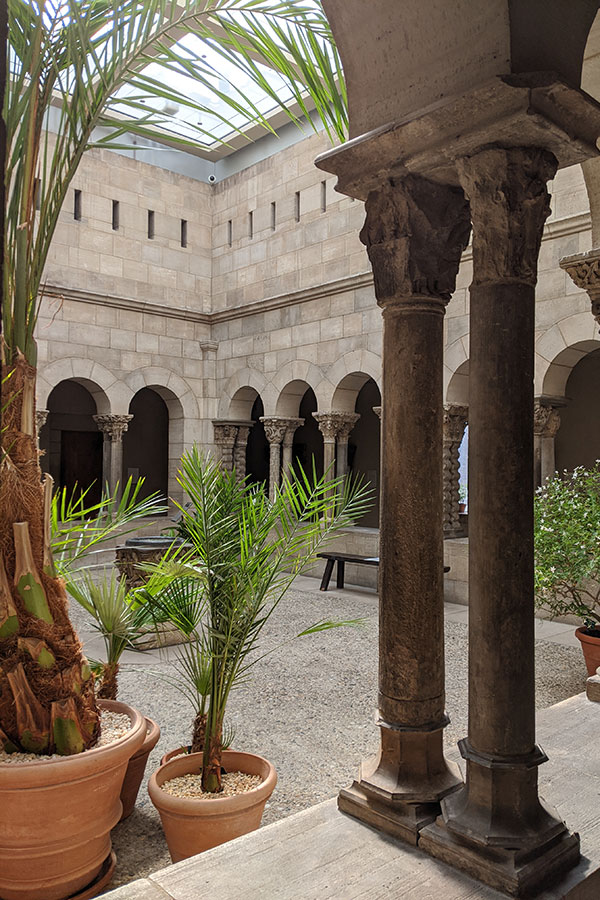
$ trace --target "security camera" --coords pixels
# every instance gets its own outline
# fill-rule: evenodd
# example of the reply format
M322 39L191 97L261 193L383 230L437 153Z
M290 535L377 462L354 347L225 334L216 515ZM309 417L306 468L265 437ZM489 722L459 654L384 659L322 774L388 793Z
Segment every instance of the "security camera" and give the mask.
M216 177L214 174L210 174L208 177L208 182L212 184L216 182Z

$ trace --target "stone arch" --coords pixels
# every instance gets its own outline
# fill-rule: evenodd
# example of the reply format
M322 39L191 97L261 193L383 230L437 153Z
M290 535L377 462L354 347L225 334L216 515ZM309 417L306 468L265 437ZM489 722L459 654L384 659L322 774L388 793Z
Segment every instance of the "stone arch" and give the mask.
M323 380L323 373L319 368L309 361L302 359L297 359L289 362L281 369L265 387L263 397L265 412L265 416L280 415L298 415L296 406L296 412L282 412L283 407L294 409L294 403L285 401L279 403L281 396L289 385L295 382L304 382L306 385L303 394L308 386L314 390L317 400L318 410L324 409L323 402L323 397L319 390L319 386ZM289 397L294 396L291 392L287 392Z
M582 357L600 347L600 338L597 331L597 325L589 312L581 312L565 318L548 328L536 342L535 394L561 398L565 396L566 383L572 369Z
M358 394L366 382L371 379L376 383L381 393L381 358L370 351L364 350L358 350L347 353L336 362L329 370L326 378L319 387L321 395L325 397L327 405L322 408L327 409L353 412Z
M132 398L142 388L149 388L156 392L166 404L169 415L168 470L168 494L179 502L182 498L182 493L176 479L181 457L185 448L185 420L196 420L199 414L197 401L190 387L184 379L167 369L160 367L145 367L130 374L126 381L132 392Z
M460 364L458 368L451 377L446 390L446 403L468 406L469 402L469 359L466 360Z
M456 374L466 362L468 366L469 354L469 336L468 334L453 342L444 349L443 393L446 398L450 382Z
M245 368L236 372L227 382L220 398L218 418L223 419L245 418L250 419L250 414L254 401L258 395L263 396L267 382L263 374L250 368Z
M98 414L126 414L132 394L125 384L114 376L107 368L92 360L80 358L67 358L54 361L45 367L37 380L37 404L40 409L46 408L50 393L60 382L72 380L84 386L91 394L96 404Z

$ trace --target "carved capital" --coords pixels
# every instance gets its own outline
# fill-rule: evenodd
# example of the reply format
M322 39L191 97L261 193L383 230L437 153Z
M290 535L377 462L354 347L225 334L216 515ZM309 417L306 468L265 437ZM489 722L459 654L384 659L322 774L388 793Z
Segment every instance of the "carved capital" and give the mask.
M288 419L281 417L274 416L272 417L260 417L260 421L263 423L266 437L270 444L281 444L288 428Z
M445 306L452 295L462 252L467 245L470 232L469 208L461 190L431 182L417 175L410 175L398 180L391 179L380 188L370 192L366 204L366 220L359 237L366 246L373 270L376 296L379 304L384 305L394 299L406 302L412 298L435 300Z
M360 417L360 413L339 413L339 427L337 437L338 441L347 442L350 434Z
M523 282L535 286L537 279L537 262L544 223L550 212L550 197L545 183L555 175L558 160L547 150L529 147L504 149L496 147L480 151L473 156L458 159L456 164L460 181L470 202L474 233L473 252L474 284L506 282Z
M382 407L380 406L374 406L372 409L379 419L381 420L382 411Z
M460 444L463 438L468 418L468 407L463 405L455 404L448 404L444 406L443 423L443 441L456 442Z
M534 427L533 425L534 434L544 437L555 437L560 427L561 422L559 410L551 406L543 405L539 399L535 399L534 404Z
M284 435L283 442L284 447L292 447L294 436L297 429L303 425L305 420L302 418L288 418L284 420L287 424L286 430Z
M97 425L99 430L104 433L105 439L114 442L118 442L122 440L123 435L128 429L128 425L134 416L130 415L94 415L93 418Z
M213 421L214 436L214 440L217 445L222 448L233 448L237 438L239 425L228 422L219 422Z
M567 273L576 285L587 292L591 302L591 313L600 327L600 249L594 249L588 252L560 259L560 265Z
M39 407L36 411L36 425L38 433L45 424L47 420L49 413L49 409L39 409Z

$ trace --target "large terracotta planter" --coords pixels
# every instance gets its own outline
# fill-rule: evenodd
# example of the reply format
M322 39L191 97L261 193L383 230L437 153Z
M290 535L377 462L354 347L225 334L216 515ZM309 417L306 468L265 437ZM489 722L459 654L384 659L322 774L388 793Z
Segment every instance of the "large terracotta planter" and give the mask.
M186 745L188 746L183 746L170 751L163 755L160 761L160 765L162 766L169 761L174 758L181 755L190 755L191 751L191 745Z
M581 644L587 668L588 675L592 676L596 674L597 667L600 667L600 637L595 637L586 633L585 627L578 627L575 633Z
M0 897L4 900L60 900L79 893L99 876L111 854L110 831L120 819L122 809L120 792L128 762L143 743L146 732L146 722L141 713L118 701L100 701L100 707L129 715L132 727L126 735L110 744L69 757L21 764L0 764Z
M151 776L148 787L151 800L159 812L172 860L177 862L257 829L260 823L266 802L275 788L277 777L274 767L265 759L257 755L232 751L224 751L222 761L226 771L240 771L261 776L264 781L256 788L246 793L227 797L213 797L205 799L189 799L174 797L161 789L162 783L178 776L198 772L201 766L202 754L191 754L171 760L162 766Z
M143 779L149 755L156 745L160 737L160 729L157 723L146 716L146 736L142 745L129 761L121 790L120 798L123 806L120 822L126 819L132 812L135 806L140 786Z

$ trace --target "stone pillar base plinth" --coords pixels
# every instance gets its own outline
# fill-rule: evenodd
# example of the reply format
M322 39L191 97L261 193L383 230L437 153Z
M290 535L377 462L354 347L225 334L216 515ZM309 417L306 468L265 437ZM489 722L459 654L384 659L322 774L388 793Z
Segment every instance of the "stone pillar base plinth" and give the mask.
M382 730L382 747L378 757L361 764L359 777L350 788L341 790L338 799L338 809L410 844L416 845L420 829L434 821L440 811L440 801L464 785L457 764L447 761L443 754L442 730L424 731L397 731L384 726Z
M519 898L532 897L545 887L556 882L580 861L580 848L579 835L569 833L565 826L546 843L531 849L513 850L489 846L484 849L450 832L441 817L433 823L425 826L419 835L419 847L430 855L511 896Z

